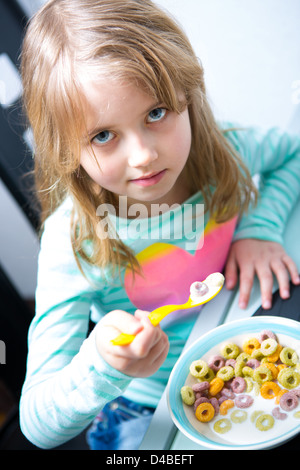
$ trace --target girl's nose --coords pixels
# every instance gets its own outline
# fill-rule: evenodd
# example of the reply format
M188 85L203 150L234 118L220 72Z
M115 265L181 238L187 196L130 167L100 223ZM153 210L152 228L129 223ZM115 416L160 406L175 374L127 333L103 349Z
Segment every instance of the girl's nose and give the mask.
M141 167L148 166L150 163L158 158L158 154L155 148L154 142L150 138L148 139L139 135L135 135L129 140L128 145L128 162L129 166L134 167Z

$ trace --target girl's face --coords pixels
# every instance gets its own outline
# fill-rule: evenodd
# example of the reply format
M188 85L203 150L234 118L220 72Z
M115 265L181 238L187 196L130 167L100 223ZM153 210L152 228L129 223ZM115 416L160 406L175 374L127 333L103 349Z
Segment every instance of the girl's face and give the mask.
M130 84L125 85L107 80L96 83L86 80L84 84L84 92L87 103L86 114L87 127L89 138L82 142L81 165L96 184L117 195L127 196L129 206L134 203L144 203L149 210L152 203L158 204L165 203L171 205L175 203L182 203L189 195L188 184L183 175L183 170L189 155L191 144L191 130L187 106L180 114L166 109L164 103L159 103L136 85ZM91 154L91 149L91 145L97 161Z

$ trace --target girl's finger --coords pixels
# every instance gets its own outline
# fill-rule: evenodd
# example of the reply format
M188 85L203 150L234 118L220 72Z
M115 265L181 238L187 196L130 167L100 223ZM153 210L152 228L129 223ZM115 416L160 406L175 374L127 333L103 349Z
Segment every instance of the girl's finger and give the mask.
M248 304L253 284L254 276L255 273L254 268L252 264L249 264L241 269L240 276L240 285L239 289L240 293L239 298L239 307L242 308L246 308Z
M224 277L225 275L226 288L230 290L231 289L232 289L236 286L238 279L238 268L236 260L234 255L232 251L227 260L225 268Z
M148 355L140 360L132 364L131 374L135 376L142 377L146 377L150 375L156 371L159 366L163 363L167 356L169 349L169 344L168 339L166 334L161 331L159 340L150 350Z
M166 334L162 332L161 333L160 339L151 350L149 356L149 365L151 364L152 366L156 364L158 362L164 361L168 353L169 349L169 342Z
M115 328L118 332L117 334L123 333L135 335L143 328L143 326L140 320L134 316L124 311L120 310L116 310L110 312L103 317L100 321L103 326L110 326Z
M132 348L131 349L134 354L139 358L148 357L149 352L160 339L162 332L161 328L158 326L154 327L147 316L141 319L141 323L143 327L134 340L131 344Z
M271 266L273 271L276 276L278 283L280 296L283 300L289 298L290 294L290 285L289 274L286 266L281 259L277 259L271 263Z
M270 267L266 266L264 266L260 268L257 268L257 274L260 284L261 295L262 301L262 305L263 309L270 309L272 305L272 301L273 279L273 275Z
M288 270L289 271L292 283L296 285L300 284L300 278L298 268L296 264L293 260L293 259L288 256L289 255L284 255L282 258L283 263L284 263Z

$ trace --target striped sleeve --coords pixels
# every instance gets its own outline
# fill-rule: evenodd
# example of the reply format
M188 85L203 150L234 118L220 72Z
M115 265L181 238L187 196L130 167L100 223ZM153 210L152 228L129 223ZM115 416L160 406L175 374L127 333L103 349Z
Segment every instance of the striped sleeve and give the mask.
M252 175L259 175L259 197L258 204L242 216L234 236L235 240L246 238L254 238L283 243L283 235L288 218L300 194L300 137L274 128L266 132L253 127L252 129L238 130L228 133L228 138L243 158Z
M29 347L26 376L20 400L20 423L23 434L33 443L40 448L52 448L62 444L82 432L100 411L107 402L121 395L132 379L110 367L101 357L96 349L94 331L87 338L90 311L95 293L78 268L74 259L69 239L68 218L57 214L48 220L41 242L36 299L36 313L29 330L28 341Z

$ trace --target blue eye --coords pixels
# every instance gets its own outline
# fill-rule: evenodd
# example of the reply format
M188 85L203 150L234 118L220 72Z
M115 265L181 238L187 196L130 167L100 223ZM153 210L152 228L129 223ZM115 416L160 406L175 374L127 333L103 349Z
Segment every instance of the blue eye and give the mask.
M112 132L105 130L106 131L102 131L96 135L93 139L93 143L94 142L98 144L103 144L107 143L111 140L113 139L114 135Z
M153 123L151 122L156 122L161 120L166 114L167 110L164 108L156 108L149 112L147 121Z

